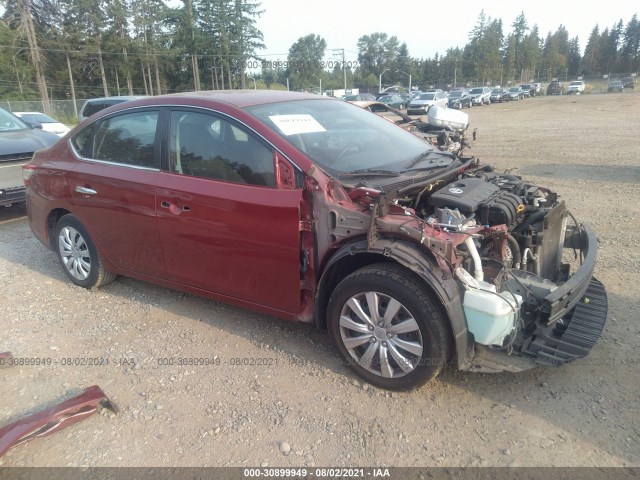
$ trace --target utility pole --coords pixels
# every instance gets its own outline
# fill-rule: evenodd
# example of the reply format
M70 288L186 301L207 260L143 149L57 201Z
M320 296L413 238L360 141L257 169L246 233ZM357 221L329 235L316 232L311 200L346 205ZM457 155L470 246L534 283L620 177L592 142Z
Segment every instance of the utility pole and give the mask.
M346 66L345 57L345 51L344 47L339 49L329 49L333 52L341 52L344 82L344 89L346 93L347 87Z

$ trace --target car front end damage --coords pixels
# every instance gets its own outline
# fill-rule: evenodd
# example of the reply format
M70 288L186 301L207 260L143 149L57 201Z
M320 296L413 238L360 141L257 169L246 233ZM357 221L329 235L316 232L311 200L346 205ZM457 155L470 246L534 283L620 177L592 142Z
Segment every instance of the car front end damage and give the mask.
M457 157L449 167L422 177L380 179L375 182L356 178L341 181L316 171L312 194L316 260L322 272L316 297L316 321L321 325L331 286L338 282L343 271L381 260L398 263L413 271L439 301L449 320L458 369L486 372L522 371L540 364L560 365L587 355L601 334L607 317L607 295L601 283L593 277L597 253L597 242L592 228L578 222L554 192L527 182L518 176L497 173L488 166L483 166L473 157Z

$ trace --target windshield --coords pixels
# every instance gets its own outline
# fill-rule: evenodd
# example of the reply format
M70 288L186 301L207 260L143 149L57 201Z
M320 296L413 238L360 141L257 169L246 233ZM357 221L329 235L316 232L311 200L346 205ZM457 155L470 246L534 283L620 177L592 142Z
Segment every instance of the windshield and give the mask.
M418 99L421 100L433 100L435 95L436 94L430 93L424 93L426 94L421 94Z
M461 91L453 91L449 93L449 97L452 98L454 98L461 97L463 92Z
M502 92L502 90L500 89L494 89L493 91L492 89L492 94L501 94Z
M512 87L508 90L511 92L517 92L521 89L518 87Z
M246 110L319 165L323 170L332 175L362 170L381 170L400 171L417 158L426 152L433 151L433 147L419 138L375 114L348 103L328 100L301 100L246 107Z
M481 88L475 88L470 91L471 94L479 94L483 93L483 89Z
M0 109L0 131L10 131L26 129L28 128L27 125L20 120L15 116L4 110Z
M358 100L358 95L347 95L342 98L342 99L346 101L354 101Z
M32 122L36 122L44 124L45 123L58 123L58 121L44 114L40 113L19 113L19 117L27 120Z
M572 86L577 86L582 84L582 82L580 81L574 81L569 84Z

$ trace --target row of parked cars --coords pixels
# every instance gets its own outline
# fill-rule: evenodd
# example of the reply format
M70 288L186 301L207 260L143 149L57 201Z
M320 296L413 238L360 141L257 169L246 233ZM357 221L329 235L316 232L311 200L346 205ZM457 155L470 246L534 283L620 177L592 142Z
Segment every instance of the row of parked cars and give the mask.
M540 89L533 84L525 84L520 86L508 88L501 88L477 87L469 90L465 88L458 88L446 93L441 89L433 89L425 91L415 91L411 93L382 92L376 99L372 94L365 93L343 98L348 101L377 101L396 109L407 109L408 115L420 115L425 114L430 106L446 107L460 109L469 108L475 105L487 105L491 103L523 99L534 95Z
M534 96L540 89L540 84L525 84L509 88L495 87L476 87L471 89L457 88L450 92L446 92L440 89L430 90L423 92L413 92L409 99L395 99L395 106L386 102L394 95L384 95L377 100L397 108L402 108L406 106L408 115L425 114L430 106L448 107L457 109L470 108L477 105L488 105L492 103L519 100Z
M586 84L583 80L576 80L570 82L566 88L561 81L552 81L547 88L547 95L579 94L585 93ZM623 92L625 88L635 89L635 79L632 77L625 77L621 79L610 80L607 85L607 92Z

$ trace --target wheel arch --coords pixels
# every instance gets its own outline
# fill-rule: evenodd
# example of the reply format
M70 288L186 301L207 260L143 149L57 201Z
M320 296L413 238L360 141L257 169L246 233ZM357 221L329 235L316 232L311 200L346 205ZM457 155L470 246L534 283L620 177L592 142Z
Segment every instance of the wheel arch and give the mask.
M468 349L474 345L470 339L462 304L462 296L457 282L450 273L441 270L434 259L410 243L389 239L378 239L372 248L368 248L367 241L363 240L344 245L332 255L323 270L319 281L315 300L314 315L317 328L325 330L327 326L326 312L330 296L341 280L357 269L376 263L385 262L394 263L403 267L421 280L429 293L435 298L443 316L447 321L453 343L452 347L459 369L467 365L472 354Z
M46 230L47 238L50 248L55 251L56 246L54 245L55 239L53 233L58 222L64 215L71 214L69 210L62 208L55 208L49 212L46 221Z

